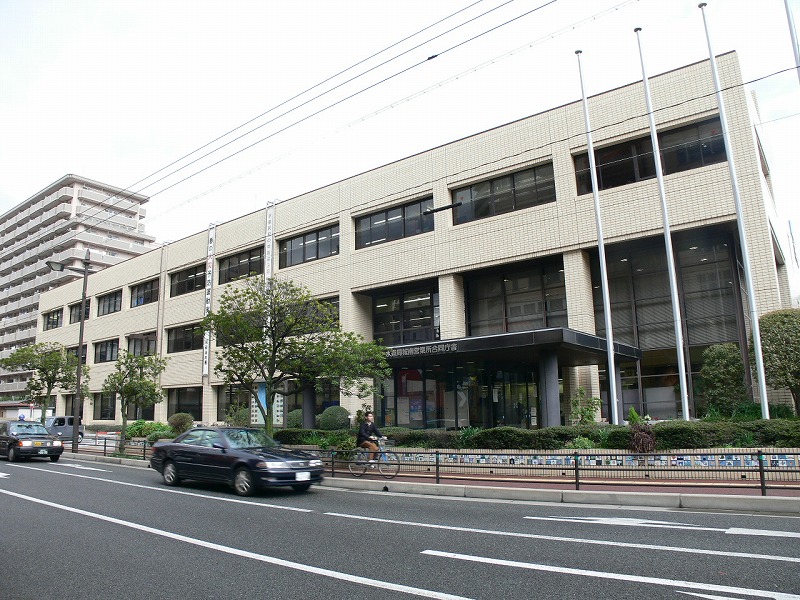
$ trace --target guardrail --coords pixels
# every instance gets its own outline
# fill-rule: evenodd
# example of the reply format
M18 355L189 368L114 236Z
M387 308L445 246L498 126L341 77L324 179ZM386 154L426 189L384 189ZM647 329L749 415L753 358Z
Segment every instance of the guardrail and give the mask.
M769 489L800 489L800 453L753 450L746 454L695 452L636 454L590 451L554 454L536 454L508 451L487 452L443 451L407 451L390 448L400 459L399 477L427 478L438 484L450 481L478 480L496 482L541 483L559 483L572 486L577 490L590 485L651 486L655 484L679 487L711 486L725 488L758 488L764 497ZM348 471L347 465L353 458L353 451L317 450L331 476Z

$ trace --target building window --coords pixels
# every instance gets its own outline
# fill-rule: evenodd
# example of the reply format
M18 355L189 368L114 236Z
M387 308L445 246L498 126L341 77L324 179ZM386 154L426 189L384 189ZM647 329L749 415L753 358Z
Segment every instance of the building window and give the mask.
M373 338L382 344L387 346L439 340L439 305L438 292L430 290L419 290L375 297L373 301Z
M202 399L203 387L190 387L188 388L177 388L168 390L168 418L177 413L188 413L197 421L202 420Z
M69 394L64 396L65 402L65 406L64 415L73 415L73 403L75 398L75 394ZM80 418L79 423L83 423L82 422L83 415L84 413L83 409L84 407L82 402L79 407L79 416Z
M515 173L454 190L453 196L455 207L453 213L454 224L459 224L556 201L553 166L551 162Z
M204 264L171 274L170 292L170 296L173 297L192 292L197 290L204 289L206 277L205 266Z
M59 308L59 309L49 312L43 315L43 328L45 331L61 327L63 323L63 308Z
M469 332L471 336L534 330L546 327L558 327L567 326L566 294L563 269L560 261L553 261L545 264L537 264L511 271L494 271L465 278L468 300Z
M119 340L117 339L100 342L95 344L95 357L94 362L96 363L111 362L117 360L119 347Z
M77 303L69 306L69 311L70 315L69 320L70 324L72 324L80 321L80 309L81 303ZM87 298L85 302L84 315L84 320L88 320L90 316L90 312L91 300Z
M168 340L168 353L173 353L194 350L203 348L203 331L199 324L197 325L191 325L167 330Z
M81 358L81 364L85 365L87 360L87 346L85 343L82 347ZM72 355L77 358L78 354L78 346L68 347L66 350L67 353Z
M255 248L220 260L219 265L219 283L224 284L240 277L244 277L254 275L259 275L264 272L263 265L263 248Z
M131 308L147 304L158 301L159 295L159 279L154 279L149 281L135 285L130 287L131 295Z
M431 197L415 202L378 212L356 219L356 248L362 248L431 231L434 229L434 218L432 214L423 215L424 211L433 210L433 198Z
M97 297L98 305L98 316L119 312L121 310L122 294L122 290L117 290L117 291L101 296Z
M157 345L156 332L151 332L151 333L132 335L128 336L128 352L135 356L148 356L156 354Z
M129 420L141 420L154 421L155 405L151 405L146 407L141 407L131 403L126 407L127 416Z
M719 118L714 118L696 124L658 133L663 174L667 175L725 161L726 157L723 137ZM595 158L599 191L655 177L652 143L649 136L627 141L603 148L595 149ZM588 152L575 156L576 179L578 194L586 194L592 191L589 169Z
M339 225L329 227L279 242L279 268L283 268L339 254Z
M233 386L221 386L217 388L218 391L217 396L218 400L217 405L217 421L221 422L225 422L228 417L227 413L233 407L245 408L249 411L250 404L252 396L249 391Z
M93 418L96 420L115 420L116 404L116 394L108 394L96 393L94 396L94 403Z

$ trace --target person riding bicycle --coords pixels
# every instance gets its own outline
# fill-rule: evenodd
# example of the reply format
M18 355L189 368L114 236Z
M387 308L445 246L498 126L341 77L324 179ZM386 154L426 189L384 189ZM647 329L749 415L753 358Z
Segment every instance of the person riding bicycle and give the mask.
M379 447L375 442L379 439L386 439L374 423L374 412L368 411L364 414L365 420L360 424L357 440L357 446L363 448L370 450L370 462L374 463Z

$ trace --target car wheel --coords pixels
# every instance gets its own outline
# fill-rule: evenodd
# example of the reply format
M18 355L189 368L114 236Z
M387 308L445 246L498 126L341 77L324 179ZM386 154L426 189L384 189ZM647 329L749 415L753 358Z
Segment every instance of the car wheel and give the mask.
M58 462L60 458L60 455L54 455L50 456L50 461L56 463L54 462Z
M162 477L165 484L169 486L176 486L180 484L180 479L177 468L174 462L168 461L164 463L162 474Z
M312 484L308 483L304 483L302 484L296 484L291 486L294 491L297 492L305 492L309 490Z
M241 467L235 472L234 479L234 491L241 496L249 496L253 494L255 490L255 486L253 476L249 470L245 467Z
M7 458L8 462L15 462L19 459L18 454L14 447L10 446L9 445L7 452Z
M79 433L78 436L78 441L80 444L83 440L83 433Z

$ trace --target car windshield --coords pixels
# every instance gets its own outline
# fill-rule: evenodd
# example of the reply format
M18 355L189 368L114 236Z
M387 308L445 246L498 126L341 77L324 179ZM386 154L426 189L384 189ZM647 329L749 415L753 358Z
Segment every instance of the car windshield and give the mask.
M226 430L224 433L232 448L246 448L265 447L270 448L279 446L279 443L266 434L265 430L257 429L249 429L244 428L240 429L234 429Z
M39 423L27 422L22 422L18 423L10 424L9 430L12 435L48 435L46 428Z

